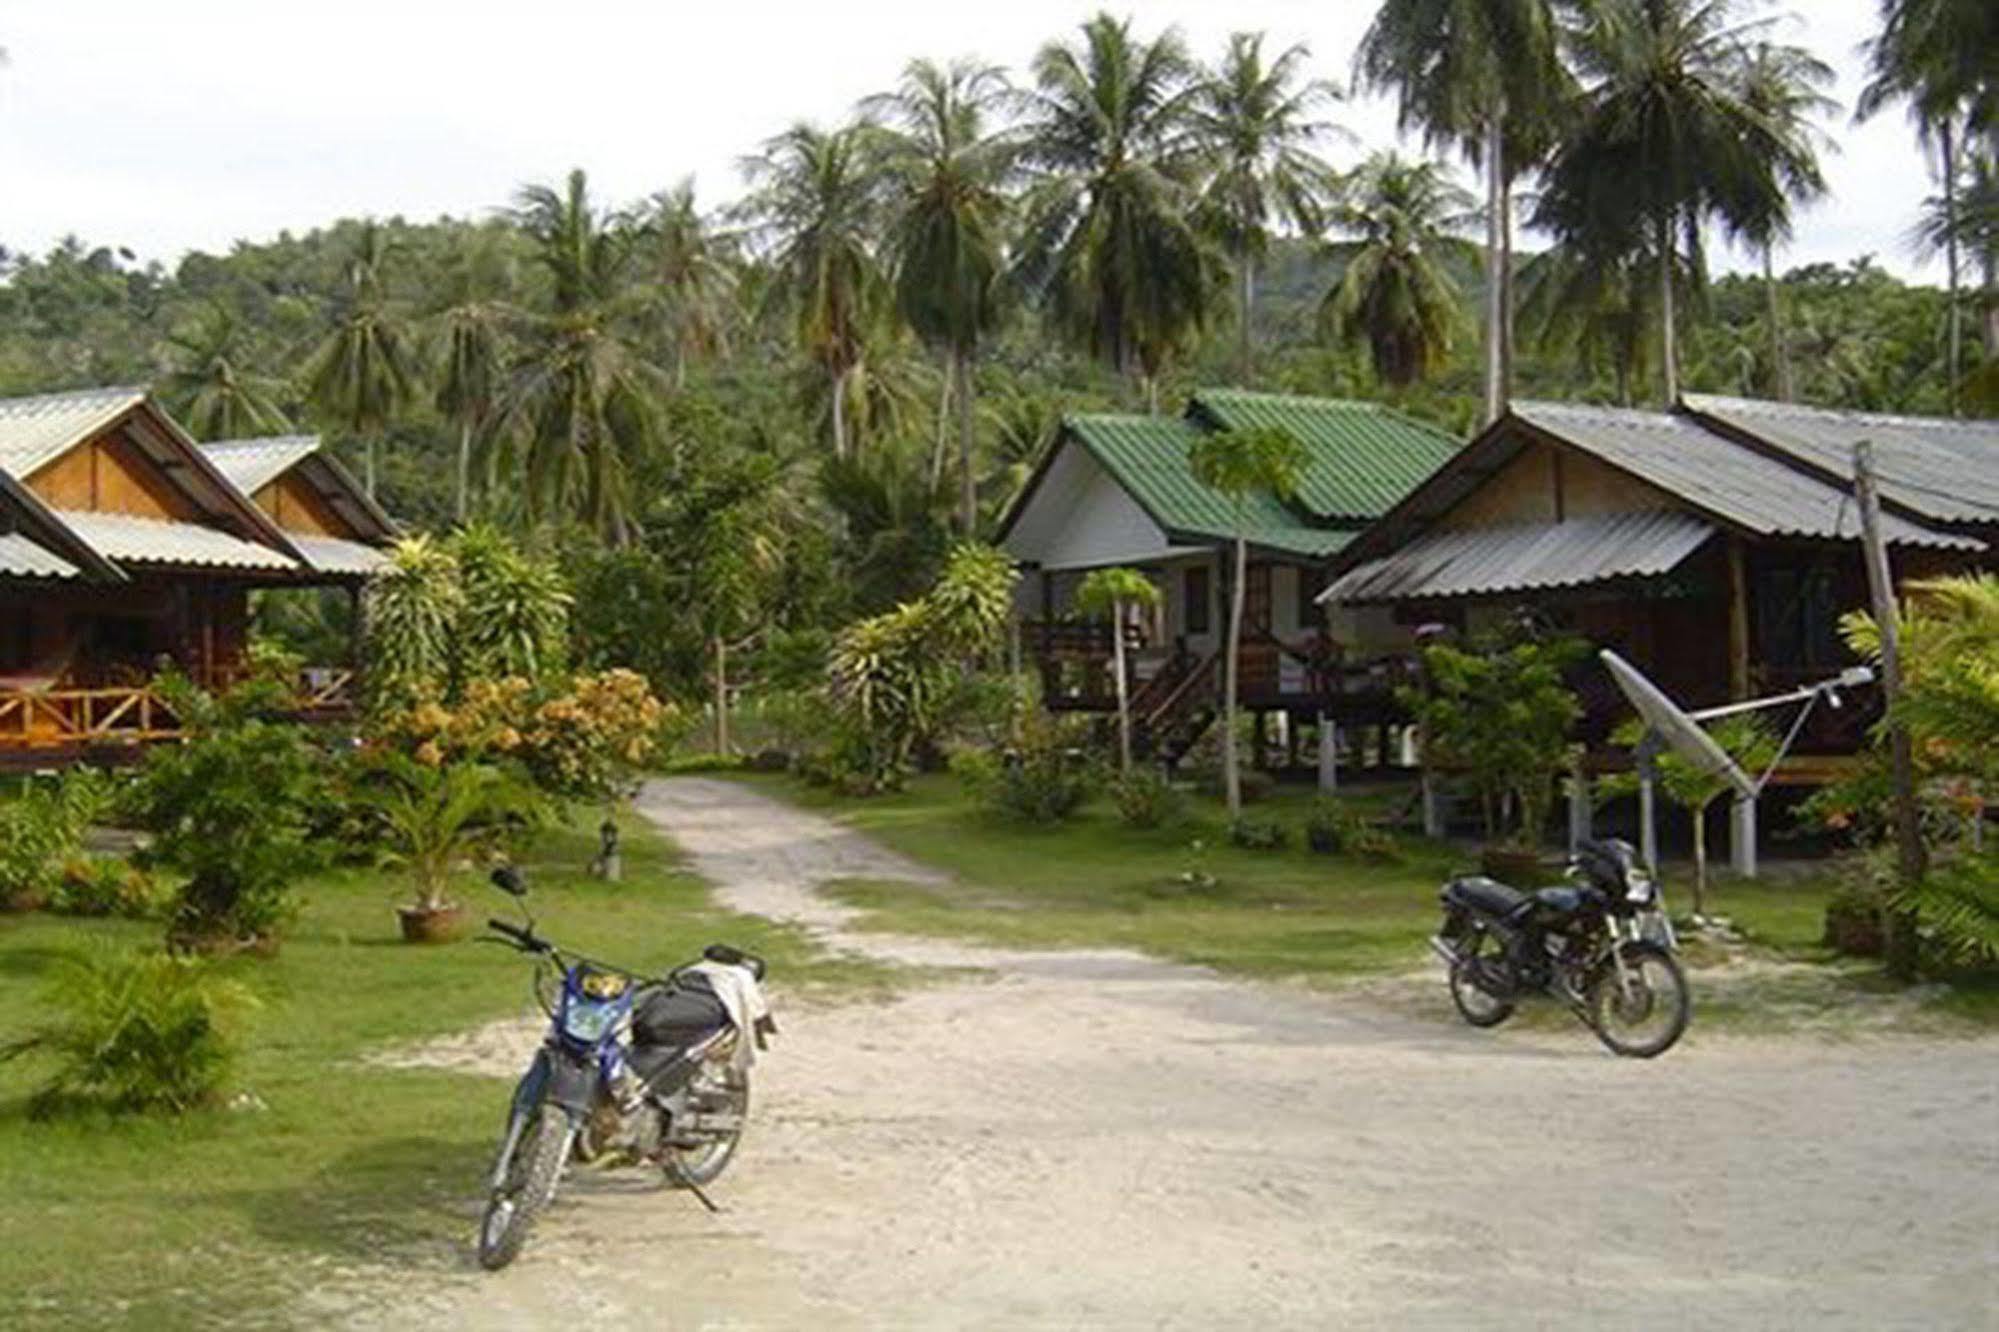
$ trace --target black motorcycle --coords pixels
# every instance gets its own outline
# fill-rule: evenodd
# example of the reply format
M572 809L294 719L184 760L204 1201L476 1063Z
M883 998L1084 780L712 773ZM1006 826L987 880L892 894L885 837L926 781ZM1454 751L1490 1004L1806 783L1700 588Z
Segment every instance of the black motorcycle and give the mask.
M1615 1054L1648 1059L1667 1051L1684 1033L1691 1016L1691 997L1659 890L1628 842L1583 840L1569 863L1568 884L1525 893L1480 875L1455 878L1441 892L1445 921L1430 944L1447 965L1450 993L1462 1017L1476 1027L1493 1027L1511 1017L1520 998L1545 993L1564 1001Z
M701 1189L720 1175L735 1155L749 1109L748 1060L743 1042L762 1044L775 1030L760 997L764 961L724 945L710 945L701 958L661 977L649 977L566 950L537 934L530 916L523 925L490 919L489 926L506 944L537 959L535 996L550 1019L549 1032L514 1091L505 1131L488 1182L488 1198L478 1233L478 1259L488 1270L503 1267L517 1256L538 1216L552 1200L569 1160L616 1159L653 1167L713 1208ZM504 867L492 876L497 886L522 899L527 885L516 871ZM737 1011L722 996L733 991Z

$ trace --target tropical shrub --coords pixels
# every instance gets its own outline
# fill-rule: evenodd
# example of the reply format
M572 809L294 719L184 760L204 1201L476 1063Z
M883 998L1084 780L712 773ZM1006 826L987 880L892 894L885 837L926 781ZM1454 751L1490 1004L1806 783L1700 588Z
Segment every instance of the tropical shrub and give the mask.
M1083 737L1079 725L1043 713L1024 719L1018 741L1006 750L964 749L953 756L952 769L981 803L999 816L1023 822L1044 824L1063 821L1086 801L1097 781L1096 763L1082 743Z
M46 904L52 913L88 917L116 916L143 920L155 916L164 908L168 895L155 876L130 861L112 857L75 856L66 862Z
M465 597L456 554L443 542L422 533L398 541L387 565L368 585L365 682L376 706L394 706L422 696L444 696L450 689L457 635L464 620Z
M19 910L35 909L49 901L59 888L63 866L77 854L88 826L105 814L111 799L110 785L101 774L76 768L52 780L31 780L15 797L0 801L0 908Z
M39 1010L47 1016L23 1038L0 1049L0 1058L13 1058L35 1050L54 1059L57 1066L30 1103L37 1114L46 1114L74 1105L96 1105L118 1111L184 1112L213 1101L227 1078L236 1054L229 1021L252 1001L242 985L216 977L205 962L154 952L63 957L55 966Z
M560 671L566 662L571 594L560 570L553 561L523 550L494 527L477 523L456 533L447 543L454 557L461 591L461 610L455 638L454 676L462 685L479 679L515 676L536 680Z
M1288 833L1284 825L1273 818L1253 815L1240 815L1230 821L1228 828L1229 839L1234 846L1251 850L1276 850L1284 848L1288 841Z
M368 798L380 816L387 853L411 872L417 911L435 911L444 907L447 881L457 864L474 854L498 848L510 835L540 819L540 806L534 792L499 767L470 761L432 766L392 751L380 757Z
M266 700L244 689L216 698L183 686L173 690L173 706L189 732L182 744L151 748L127 801L129 816L155 836L138 858L143 867L167 870L179 880L169 912L169 940L179 946L205 947L242 943L272 943L291 910L290 884L324 859L308 835L314 811L327 797L326 767L301 727L259 715Z
M1305 830L1308 844L1313 850L1327 853L1386 860L1394 859L1400 854L1394 838L1387 830L1371 822L1353 805L1330 795L1321 795L1314 798L1307 815Z
M1177 823L1185 816L1185 801L1180 791L1156 768L1136 767L1112 780L1112 793L1121 820L1126 826L1138 829L1152 829Z

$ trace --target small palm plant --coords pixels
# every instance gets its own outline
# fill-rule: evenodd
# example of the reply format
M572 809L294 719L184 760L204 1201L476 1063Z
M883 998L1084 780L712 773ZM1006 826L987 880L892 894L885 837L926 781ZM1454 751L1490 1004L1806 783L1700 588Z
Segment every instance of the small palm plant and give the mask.
M1132 737L1124 628L1129 611L1134 608L1151 608L1160 604L1159 588L1141 572L1127 567L1114 567L1092 571L1075 592L1075 603L1085 614L1108 615L1112 628L1113 664L1119 723L1120 772L1128 777L1132 766Z
M464 859L493 847L535 814L535 796L525 785L497 766L469 762L431 766L398 753L387 757L381 770L385 780L371 792L371 802L379 814L392 858L409 869L415 891L414 905L402 909L407 939L426 941L443 937L458 912L446 896L451 873Z
M1231 499L1235 551L1225 663L1225 679L1223 768L1230 819L1240 817L1242 803L1238 748L1235 742L1240 645L1247 566L1247 526L1249 497L1260 492L1285 502L1299 489L1306 458L1304 449L1292 435L1270 429L1219 432L1204 437L1193 446L1191 464L1197 481Z

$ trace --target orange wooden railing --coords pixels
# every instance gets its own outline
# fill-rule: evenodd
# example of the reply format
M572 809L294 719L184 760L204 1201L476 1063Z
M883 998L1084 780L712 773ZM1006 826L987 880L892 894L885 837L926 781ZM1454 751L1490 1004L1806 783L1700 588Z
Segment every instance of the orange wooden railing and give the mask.
M27 690L0 688L0 750L44 749L71 750L175 740L184 734L183 724L168 702L150 685L115 687ZM356 671L343 668L315 668L302 673L297 685L295 710L305 717L324 718L349 712L355 703Z

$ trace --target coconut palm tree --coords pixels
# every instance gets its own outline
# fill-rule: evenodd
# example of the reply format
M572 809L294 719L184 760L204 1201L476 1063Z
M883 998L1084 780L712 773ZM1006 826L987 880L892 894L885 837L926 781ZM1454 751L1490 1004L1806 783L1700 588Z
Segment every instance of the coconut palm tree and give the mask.
M1205 323L1216 266L1189 216L1195 160L1186 135L1198 72L1176 30L1146 42L1133 36L1130 23L1099 14L1083 25L1079 41L1049 43L1033 59L1034 89L1021 97L1024 164L1030 173L1020 271L1045 300L1054 324L1065 340L1123 376L1155 407L1159 371Z
M1344 264L1341 275L1320 304L1322 325L1342 337L1366 340L1378 379L1401 388L1423 377L1443 363L1460 319L1460 293L1447 268L1453 253L1471 248L1453 232L1464 225L1474 201L1437 163L1412 163L1391 152L1374 155L1353 174L1344 200L1331 211L1332 226L1356 237L1327 247Z
M942 352L946 367L944 398L955 413L958 449L960 529L973 537L978 517L974 443L974 363L983 340L993 332L1002 312L1009 204L1003 189L1013 172L1017 145L1012 136L995 131L994 123L1009 89L998 67L962 60L945 67L919 59L906 68L900 88L864 102L864 113L883 126L882 161L894 186L889 247L897 309L920 338Z
M1657 346L1656 284L1651 256L1642 248L1626 253L1599 252L1559 246L1543 251L1522 267L1519 319L1533 341L1544 351L1572 353L1583 371L1592 376L1609 373L1619 405L1634 405L1635 387ZM1684 270L1677 277L1683 290L1687 284Z
M1266 64L1263 51L1264 34L1233 33L1219 67L1198 83L1189 110L1189 132L1208 160L1200 215L1230 256L1236 279L1239 383L1249 384L1253 369L1253 307L1257 264L1266 255L1273 225L1286 225L1315 234L1338 183L1337 174L1312 148L1337 129L1318 114L1341 96L1327 80L1305 77L1301 68L1310 55L1305 45L1292 45Z
M670 354L674 387L684 388L688 364L693 357L727 356L736 309L737 272L735 235L713 226L697 207L692 177L651 197L644 215L639 263L641 280L650 286L655 310Z
M160 388L173 412L197 436L207 440L238 438L281 432L290 426L277 400L278 382L249 368L252 356L249 329L228 306L211 305L166 339L172 358Z
M1550 159L1534 220L1564 244L1589 253L1628 254L1649 244L1658 282L1663 392L1668 405L1679 396L1675 274L1683 251L1697 273L1703 227L1714 219L1743 236L1785 214L1785 184L1818 175L1809 145L1779 131L1744 96L1746 53L1768 21L1736 22L1737 0L1597 0L1570 34L1571 57L1584 83L1574 125Z
M371 498L376 492L378 450L382 434L414 395L416 376L415 353L408 323L386 292L385 269L395 247L375 221L362 222L342 271L342 307L334 326L306 366L307 391L317 409L360 440L364 450L364 487Z
M1076 607L1085 614L1107 616L1111 627L1114 680L1118 712L1121 774L1129 776L1132 766L1132 736L1125 648L1125 629L1130 610L1155 608L1161 600L1160 588L1139 570L1125 567L1113 567L1091 571L1073 594Z
M1780 400L1790 401L1795 393L1786 346L1774 267L1774 248L1791 234L1791 206L1822 198L1828 189L1818 169L1817 150L1832 141L1812 124L1814 117L1835 112L1839 104L1822 92L1835 79L1832 68L1802 48L1760 40L1752 47L1741 71L1741 95L1747 106L1763 118L1771 131L1793 144L1795 151L1778 162L1780 191L1764 198L1770 209L1751 218L1743 236L1760 255L1764 288L1771 382L1768 386Z
M539 518L567 512L586 520L615 545L629 539L627 479L631 467L656 436L655 402L671 388L664 373L637 350L638 296L629 284L636 238L633 228L593 208L584 171L574 170L562 190L536 184L520 189L510 216L533 244L535 261L548 281L549 307L521 319L522 350L500 401L496 441L504 447L519 446L528 511Z
M867 324L880 315L885 289L874 245L883 221L882 180L876 164L876 137L867 126L856 125L829 132L801 123L767 141L760 155L743 159L741 169L752 190L742 208L770 249L770 261L784 279L771 292L790 305L798 346L828 380L832 399L830 418L834 457L849 455L846 400L850 379L862 362Z
M502 397L511 349L506 329L511 317L507 301L515 283L512 260L505 233L485 229L470 236L446 263L441 309L434 318L435 357L438 373L434 405L458 433L453 514L461 525L468 518L474 438L492 426Z
M1232 819L1241 813L1241 790L1236 725L1241 628L1247 583L1246 513L1249 496L1260 491L1286 501L1297 492L1307 458L1303 447L1292 435L1274 428L1215 432L1194 443L1190 460L1196 480L1231 500L1234 555L1225 663L1223 735L1224 777L1228 809Z
M1400 128L1421 130L1429 146L1458 148L1483 169L1486 184L1487 278L1485 317L1485 418L1496 419L1510 398L1512 371L1511 323L1512 309L1511 206L1513 181L1544 158L1559 125L1571 83L1559 57L1557 24L1551 0L1384 0L1356 53L1357 83L1396 95Z

